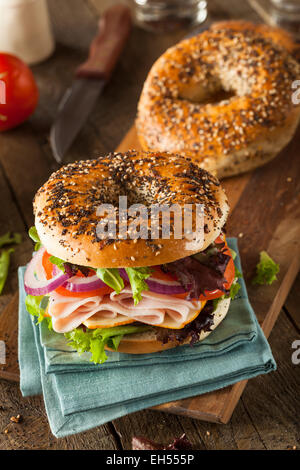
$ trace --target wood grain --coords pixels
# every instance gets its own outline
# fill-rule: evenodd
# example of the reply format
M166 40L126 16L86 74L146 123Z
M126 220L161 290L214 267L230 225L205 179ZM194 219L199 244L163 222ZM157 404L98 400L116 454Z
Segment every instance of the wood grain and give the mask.
M295 320L299 319L299 304L297 295L300 291L299 278L292 290L280 318L270 336L270 343L278 365L277 372L250 380L236 407L230 422L225 426L152 410L147 410L124 417L81 434L58 440L51 435L42 398L34 397L23 399L20 393L18 384L7 380L0 380L0 449L130 449L131 437L137 433L166 443L185 431L196 449L284 449L291 445L299 445L299 428L297 420L298 398L293 391L299 389L299 370L290 362L291 342L299 336ZM56 113L58 102L72 80L75 69L86 57L90 42L96 31L98 17L106 7L120 0L50 0L49 5L56 42L56 53L47 61L32 68L40 89L40 102L37 110L28 123L13 131L0 135L0 234L10 229L23 232L24 241L12 256L12 263L8 281L3 294L0 298L0 322L5 322L1 317L14 295L17 285L16 271L19 264L23 265L30 258L31 242L25 237L27 228L32 222L31 199L38 186L57 168L52 157L48 139L49 129ZM71 161L109 152L116 147L131 126L135 116L137 100L149 69L155 59L166 49L187 34L184 30L172 34L154 35L135 27L112 78L69 153L66 161ZM248 4L239 0L209 0L210 17L218 21L227 18L242 18L256 21L258 17ZM20 425L10 423L10 417L19 413L24 417ZM238 179L230 184L237 186L235 201L240 197L239 188L241 183ZM230 205L234 206L233 192ZM8 435L1 432L9 428ZM272 286L267 290L273 295ZM5 311L16 313L15 309ZM264 297L262 288L260 299Z
M229 235L240 236L239 243L246 282L254 276L254 268L259 258L259 252L265 249L280 265L280 271L277 282L267 289L263 286L253 286L249 283L249 297L266 336L268 337L275 323L281 309L300 267L300 211L299 196L300 168L298 156L300 149L300 128L292 142L269 164L248 173L224 180L224 185L232 212L227 223ZM157 410L174 413L208 421L227 423L230 419L237 403L247 383L244 381L215 392L192 398L168 403L155 407ZM141 149L134 125L116 150L123 151L130 148ZM289 165L285 165L287 156L289 157Z
M175 416L151 410L147 410L124 417L114 421L114 425L120 436L124 448L129 448L132 435L144 435L159 442L167 442L184 431L197 449L217 450L222 449L262 449L285 449L299 446L300 442L299 429L299 398L296 392L299 388L300 377L296 366L292 364L290 355L291 351L290 345L294 339L294 329L283 311L282 311L270 336L270 343L278 364L277 372L256 378L249 381L229 423L225 425L193 419L186 416Z
M300 334L300 275L299 273L293 285L287 300L285 303L285 312L289 317L289 318L298 334L299 336Z
M0 340L4 341L6 346L6 360L5 364L0 364L0 377L8 380L19 381L19 371L17 355L18 355L16 337L17 339L18 329L17 325L18 323L18 319L17 315L18 309L18 293L15 293L12 299L2 313L0 317Z
M240 247L246 280L253 276L253 268L257 261L259 252L264 248L281 266L278 278L278 282L269 288L253 286L249 285L249 296L266 336L270 334L280 311L299 269L300 259L300 241L299 210L297 184L300 171L298 161L297 135L295 139L288 148L271 163L250 173L225 180L226 188L230 205L234 209L228 223L229 235L244 234L240 239ZM247 382L244 381L218 391L200 396L161 405L154 409L184 415L203 420L224 423L228 422L241 395ZM2 317L2 331L10 330L15 328L16 322L13 313L14 306L12 303ZM140 148L135 131L131 129L117 150L121 151L129 148ZM5 378L17 379L16 367L11 360L0 373ZM289 152L290 163L288 167L284 163L284 152ZM254 203L252 196L254 190L261 199ZM295 181L294 185L287 182L292 173ZM8 345L10 339L15 340L13 332L7 339ZM7 317L12 322L13 328L7 324ZM263 232L256 229L258 225L263 227ZM273 196L279 193L280 199Z

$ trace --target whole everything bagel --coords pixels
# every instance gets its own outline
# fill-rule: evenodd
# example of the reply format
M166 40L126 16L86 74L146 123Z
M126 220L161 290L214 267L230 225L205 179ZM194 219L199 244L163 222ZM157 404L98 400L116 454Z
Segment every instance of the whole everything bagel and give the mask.
M298 48L287 33L278 28L236 21L215 23L210 29L197 36L184 40L166 51L154 64L147 78L139 101L136 125L141 146L145 150L153 150L175 152L189 156L193 162L222 178L250 170L263 164L274 158L293 136L300 118L300 105L292 102L293 89L291 84L300 77L300 66L293 57L297 55Z
M239 275L234 263L234 253L226 239L224 226L229 208L225 193L216 177L192 162L190 158L164 152L148 152L131 150L123 153L112 153L97 159L75 162L57 170L37 192L34 201L35 227L30 228L29 235L34 240L36 252L28 264L24 276L24 288L27 295L25 302L29 313L36 311L31 306L36 305L56 334L65 335L69 345L76 351L89 353L94 363L101 364L108 359L103 349L112 349L121 353L146 354L188 344L192 345L206 338L225 318L235 294ZM153 236L152 215L153 206L159 210L158 229ZM186 211L190 213L187 228L193 230L186 232ZM176 233L178 219L182 230ZM177 220L174 209L175 205L179 210ZM163 223L166 212L168 223ZM108 229L99 231L99 225ZM196 214L200 206L200 219ZM141 235L143 226L145 234Z
M190 159L168 153L132 151L124 153L116 153L93 160L81 161L67 165L51 175L49 179L38 191L34 201L35 225L42 244L46 247L48 252L68 262L83 266L91 266L95 268L136 267L156 265L158 258L160 264L173 261L203 250L215 240L220 233L226 220L229 209L225 193L217 179L206 171L193 164ZM204 209L204 238L191 245L187 238L176 239L171 232L170 238L144 239L125 239L115 238L99 239L97 232L98 217L97 210L101 204L111 204L117 208L119 203L119 196L128 196L128 206L134 204L143 204L148 207L152 204L178 204L181 208L185 204L202 204Z

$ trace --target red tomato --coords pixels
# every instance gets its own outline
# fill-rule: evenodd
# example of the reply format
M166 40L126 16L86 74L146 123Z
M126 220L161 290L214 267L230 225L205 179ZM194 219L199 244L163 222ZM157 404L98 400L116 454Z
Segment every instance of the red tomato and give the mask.
M0 131L4 131L16 127L27 119L34 111L37 105L39 93L35 80L31 71L26 64L16 57L6 53L0 53Z
M68 297L75 297L84 298L88 296L92 296L103 295L107 294L113 291L109 286L105 286L101 288L92 291L84 292L72 292L68 290L61 286L54 291L59 294ZM51 279L53 274L53 265L49 259L51 255L45 251L43 255L42 262L46 275L46 279ZM82 273L78 272L76 276L83 277ZM91 271L89 275L95 274Z
M157 266L152 266L150 269L152 270L151 275L151 277L162 280L167 281L177 281L176 276L173 275L169 273L165 273L161 268L159 265Z
M42 264L45 271L47 280L51 279L53 275L53 265L49 259L51 255L48 254L46 250L43 254L42 260Z
M109 287L110 286L105 286L101 288L95 290L84 292L72 292L68 290L61 286L55 290L55 292L63 296L68 297L74 297L83 298L97 296L102 296L110 293L114 290Z

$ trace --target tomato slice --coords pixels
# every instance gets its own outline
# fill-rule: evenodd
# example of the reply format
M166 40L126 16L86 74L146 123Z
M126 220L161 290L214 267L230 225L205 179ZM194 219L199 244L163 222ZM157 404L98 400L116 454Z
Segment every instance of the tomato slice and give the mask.
M160 266L153 266L149 269L153 270L150 277L152 277L155 279L157 279L165 281L175 281L177 280L176 276L169 273L165 273L161 268Z
M61 295L68 297L74 297L83 298L89 296L89 297L96 296L102 296L109 293L113 291L109 286L104 286L101 288L95 290L84 292L73 292L61 286L54 291ZM45 270L46 276L47 279L51 279L53 274L53 265L50 260L50 254L45 251L43 255L42 262L43 266ZM80 271L75 275L79 277L85 277ZM90 271L89 276L95 275L93 271Z
M97 296L102 296L110 293L114 290L109 287L110 286L105 286L101 288L95 290L83 292L73 292L68 290L61 286L55 290L55 292L63 296L68 297L74 297L83 298Z
M50 261L50 257L51 255L45 251L42 258L42 264L44 268L46 275L47 280L51 279L53 275L53 265Z

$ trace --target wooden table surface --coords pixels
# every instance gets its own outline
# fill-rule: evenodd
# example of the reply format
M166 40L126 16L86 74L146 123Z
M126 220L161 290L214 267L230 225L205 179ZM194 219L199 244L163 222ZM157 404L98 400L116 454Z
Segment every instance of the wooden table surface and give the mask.
M161 442L168 442L185 431L196 449L285 449L299 446L299 388L299 366L292 363L292 343L300 337L300 276L298 276L269 339L278 367L276 372L250 380L228 425L208 423L151 410L147 410L124 417L87 432L61 439L54 438L49 428L42 398L36 397L22 399L18 384L0 380L0 449L130 449L132 435L143 435ZM40 91L40 104L34 116L24 125L13 131L0 135L0 234L12 229L23 234L23 242L14 253L8 281L0 300L0 313L11 300L17 287L17 267L26 263L30 256L32 245L26 234L33 222L32 199L36 190L56 168L49 145L49 127L54 117L60 97L72 80L72 74L77 65L83 60L90 42L96 30L97 19L105 7L116 2L105 0L50 0L49 4L57 45L55 53L49 60L33 68ZM168 47L185 35L185 31L164 35L156 35L134 28L123 55L111 80L76 142L68 154L67 161L105 153L114 149L131 126L135 116L137 100L148 71L154 60ZM209 0L209 13L214 19L241 18L257 21L258 17L245 1L235 0ZM10 422L10 417L19 414L24 418L19 424Z

